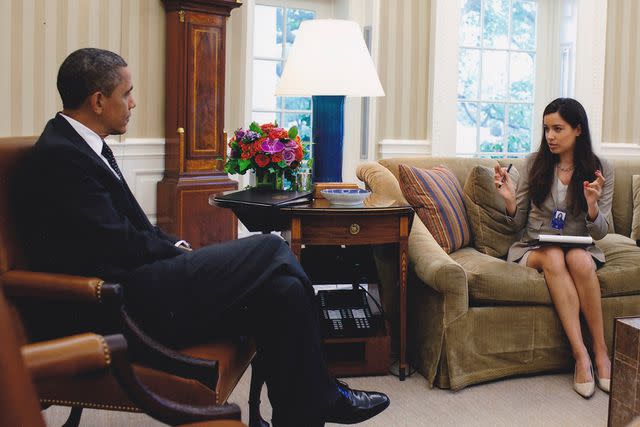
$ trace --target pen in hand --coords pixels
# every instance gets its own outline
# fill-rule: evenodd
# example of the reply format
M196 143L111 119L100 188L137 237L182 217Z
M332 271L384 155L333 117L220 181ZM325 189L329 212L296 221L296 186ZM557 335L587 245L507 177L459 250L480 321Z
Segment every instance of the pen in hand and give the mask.
M503 183L504 183L506 179L506 175L504 175L501 180L502 181L498 184L498 188L501 188ZM508 167L507 166L506 174L508 174L509 173L511 168L512 168L512 164L510 163Z

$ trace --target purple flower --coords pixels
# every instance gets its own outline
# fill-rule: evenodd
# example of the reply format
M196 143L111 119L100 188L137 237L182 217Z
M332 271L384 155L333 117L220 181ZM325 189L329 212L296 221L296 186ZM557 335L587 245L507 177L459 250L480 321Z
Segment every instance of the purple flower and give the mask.
M241 129L236 130L235 133L236 140L240 141L241 140L244 138L246 132L244 130L240 128Z
M259 134L257 132L251 131L250 130L245 132L244 137L245 141L250 142L257 140L259 138Z
M231 158L235 158L239 157L239 154L237 150L233 148L230 151L230 156Z
M272 154L280 152L285 149L284 148L284 144L278 140L272 140L267 138L262 142L261 147L262 151L266 153Z
M294 149L294 151L297 147L297 143L293 140L289 139L286 143L285 146L290 149Z
M290 165L295 159L295 154L294 150L291 150L285 149L283 153L283 158L287 165Z

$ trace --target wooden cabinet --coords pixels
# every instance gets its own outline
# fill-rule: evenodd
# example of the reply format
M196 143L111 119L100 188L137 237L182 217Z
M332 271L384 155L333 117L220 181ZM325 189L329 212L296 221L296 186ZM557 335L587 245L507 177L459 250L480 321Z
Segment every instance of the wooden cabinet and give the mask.
M163 0L166 13L166 39L165 164L165 174L157 189L158 225L164 230L188 241L195 247L237 238L237 218L227 210L210 206L208 200L210 195L224 191L237 189L237 182L230 179L223 169L226 156L227 145L223 129L224 123L225 51L226 22L231 10L241 4L234 0Z

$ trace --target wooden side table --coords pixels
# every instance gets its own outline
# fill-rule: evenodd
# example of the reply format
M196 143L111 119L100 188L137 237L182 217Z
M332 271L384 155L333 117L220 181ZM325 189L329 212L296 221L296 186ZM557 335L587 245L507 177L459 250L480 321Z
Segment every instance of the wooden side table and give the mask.
M300 260L303 245L364 245L397 244L399 256L399 276L400 320L399 379L404 380L407 373L406 348L406 297L408 258L408 238L414 211L410 205L398 204L394 201L373 197L368 198L363 204L355 206L332 205L326 199L316 199L307 204L290 206L262 207L248 204L244 205L236 203L229 204L216 199L215 195L210 198L210 203L219 207L231 208L250 231L282 231L296 257ZM346 375L359 373L359 371L349 368L344 371L337 370Z
M608 422L609 427L620 427L629 425L632 421L640 419L640 316L616 318L614 328L614 351Z
M311 204L280 209L290 214L290 233L289 238L292 251L300 261L302 245L373 245L393 243L398 244L399 250L400 335L399 364L399 379L404 380L407 373L406 350L406 296L408 257L408 238L413 212L411 206L401 205L382 206L373 204L351 207L332 205L325 199L317 199Z

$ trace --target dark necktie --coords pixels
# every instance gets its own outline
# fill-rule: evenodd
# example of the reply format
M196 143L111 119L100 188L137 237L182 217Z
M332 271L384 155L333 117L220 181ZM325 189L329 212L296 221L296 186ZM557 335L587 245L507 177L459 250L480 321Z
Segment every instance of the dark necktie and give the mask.
M102 146L101 155L106 158L108 162L111 167L116 173L120 179L120 180L124 182L123 176L117 164L116 160L112 151L105 141L102 139Z
M101 155L106 158L111 168L115 171L119 178L131 205L134 213L138 216L142 225L143 229L148 229L152 228L145 214L130 190L118 166L113 153L109 146L102 139L103 144L102 146Z

